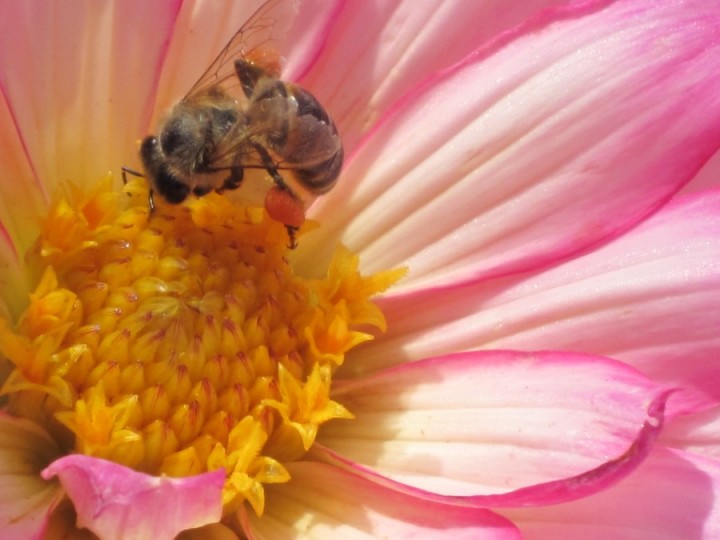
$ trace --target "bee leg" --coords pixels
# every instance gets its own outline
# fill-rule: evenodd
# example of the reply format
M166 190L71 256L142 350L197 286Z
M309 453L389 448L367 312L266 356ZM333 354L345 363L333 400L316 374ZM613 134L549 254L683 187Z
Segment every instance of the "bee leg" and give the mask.
M236 166L231 168L231 174L225 179L223 184L220 188L216 190L219 194L226 190L234 190L240 187L243 180L244 172L244 168Z
M278 172L275 164L266 149L262 145L256 144L252 145L262 160L265 169L273 180L277 187L285 191L290 191L282 177Z
M293 226L289 225L285 225L289 238L290 243L287 247L294 250L299 245L296 238L296 234L298 227Z
M127 185L128 181L127 177L128 173L129 175L141 178L145 178L144 174L138 171L128 167L123 166L121 169L123 185ZM153 195L153 191L154 190L150 189L148 195L148 201L149 213L148 217L150 217L154 211L155 207ZM131 196L130 192L126 195Z
M278 189L287 193L290 197L295 198L291 191L285 183L282 177L278 172L275 164L265 148L258 144L254 144L253 146L262 160L266 170L272 178ZM298 245L296 237L296 233L300 227L286 224L285 225L289 237L290 243L288 246L289 249L295 249Z
M148 193L148 206L149 210L148 215L148 219L152 216L155 211L156 208L154 200L154 192L151 188Z
M290 192L290 190L286 184L285 184L284 180L274 167L270 167L266 169L272 178L276 186L280 189L284 191Z
M138 171L124 166L121 169L123 185L127 185L128 181L127 176L128 174L136 177L145 178L145 175ZM149 210L148 219L154 213L155 207L153 195L153 191L154 190L150 189L148 195L148 204ZM131 196L130 192L126 195Z

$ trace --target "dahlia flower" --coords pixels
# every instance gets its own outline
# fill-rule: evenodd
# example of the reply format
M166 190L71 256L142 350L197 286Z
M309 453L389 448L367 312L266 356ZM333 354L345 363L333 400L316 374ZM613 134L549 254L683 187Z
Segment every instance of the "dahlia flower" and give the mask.
M260 208L214 194L149 211L146 180L119 181L121 166L139 168L137 140L152 132L165 109L182 96L259 1L12 2L0 3L0 301L0 480L0 537L134 539L330 538L627 539L720 538L720 362L720 165L720 8L708 0L541 0L530 2L287 0L273 4L274 48L284 60L283 77L311 90L335 120L345 145L346 163L337 187L310 207L295 251L288 250L286 231Z

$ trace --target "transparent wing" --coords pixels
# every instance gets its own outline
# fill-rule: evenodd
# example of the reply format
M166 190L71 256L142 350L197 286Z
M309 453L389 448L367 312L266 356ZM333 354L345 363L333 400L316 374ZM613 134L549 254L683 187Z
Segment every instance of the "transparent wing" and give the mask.
M284 113L254 117L250 123L238 122L224 138L221 146L216 149L210 159L210 168L221 169L237 166L248 168L265 168L269 165L277 169L297 169L312 168L325 162L341 151L342 145L334 126L330 126L311 114L299 116L292 111L287 110L288 100L284 97L274 97L262 101L265 113L275 109ZM268 134L285 132L286 138L283 144L279 146L266 143ZM272 160L268 164L261 155L263 151ZM258 145L263 149L258 151Z
M239 87L239 82L235 70L234 61L239 58L244 58L258 65L274 76L278 76L280 68L279 56L272 46L281 30L276 28L277 19L273 14L275 8L285 0L266 0L250 17L232 37L186 95L184 100L192 101L207 94L214 88L219 86L226 91L233 87Z

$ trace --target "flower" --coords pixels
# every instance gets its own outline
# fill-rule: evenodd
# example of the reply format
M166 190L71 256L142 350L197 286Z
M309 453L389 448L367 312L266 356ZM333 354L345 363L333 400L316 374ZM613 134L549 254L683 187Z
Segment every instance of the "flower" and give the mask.
M277 3L278 24L289 17L278 46L288 62L284 75L313 91L335 119L346 145L347 164L337 187L309 210L319 227L304 234L287 267L322 297L324 275L347 294L374 280L354 273L354 256L337 247L339 241L358 254L363 276L383 276L367 294L389 285L388 269L407 267L407 276L378 299L388 331L347 353L322 404L337 403L334 416L355 416L322 423L307 454L264 462L263 479L276 473L289 481L262 483L263 513L244 503L221 519L227 462L203 474L164 476L133 471L133 455L96 456L88 444L65 456L68 441L40 421L43 402L20 403L9 393L0 423L3 485L2 532L12 537L80 537L71 518L103 538L170 538L185 528L185 538L391 537L572 538L715 538L718 534L718 337L720 282L720 220L716 154L719 144L720 15L711 3L695 0L492 3L445 2L440 6L415 2L325 2ZM43 355L81 319L58 280L68 283L74 267L62 268L68 254L85 257L99 234L116 234L115 223L143 227L143 182L130 182L125 194L95 186L108 170L136 162L134 140L151 130L151 116L183 92L251 10L248 4L174 3L62 4L4 3L0 8L2 199L0 221L3 225L2 274L5 325L0 350L13 363L3 372L4 392L18 381L19 358L38 371L54 368ZM191 234L219 218L206 209L234 212L220 196L166 211ZM88 386L88 430L132 416L125 401L94 409L106 388ZM279 251L282 228L245 209L238 227L261 231ZM287 378L290 396L299 386L323 388L323 364L297 384ZM51 360L75 367L86 352L71 347ZM237 429L244 441L260 438L257 419ZM67 380L46 378L55 399L67 395ZM366 323L380 320L363 296L360 302ZM58 416L77 434L79 416ZM133 443L138 433L119 431L123 443ZM278 401L271 418L288 421ZM106 281L126 278L105 269ZM274 457L291 448L279 441ZM51 204L51 193L70 193Z

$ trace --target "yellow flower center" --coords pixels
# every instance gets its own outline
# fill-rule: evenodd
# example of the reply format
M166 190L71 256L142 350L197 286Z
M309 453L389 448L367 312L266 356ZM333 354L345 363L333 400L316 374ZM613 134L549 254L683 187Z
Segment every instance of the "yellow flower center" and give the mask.
M224 468L227 474L223 498L226 514L247 500L259 515L264 507L263 483L284 483L290 478L282 463L302 457L315 441L319 426L328 420L353 416L329 397L333 375L348 350L372 337L367 328L385 329L383 314L368 299L387 288L403 274L399 270L363 277L357 272L358 257L339 246L323 280L297 276L287 258L287 235L283 226L269 219L262 209L241 207L214 193L181 206L162 205L149 215L145 182L134 179L122 192L111 191L109 178L90 194L75 194L73 205L63 200L53 206L36 247L28 255L28 268L36 271L38 284L17 324L0 323L0 351L15 367L1 389L11 412L42 424L66 450L106 459L155 475L186 476Z

